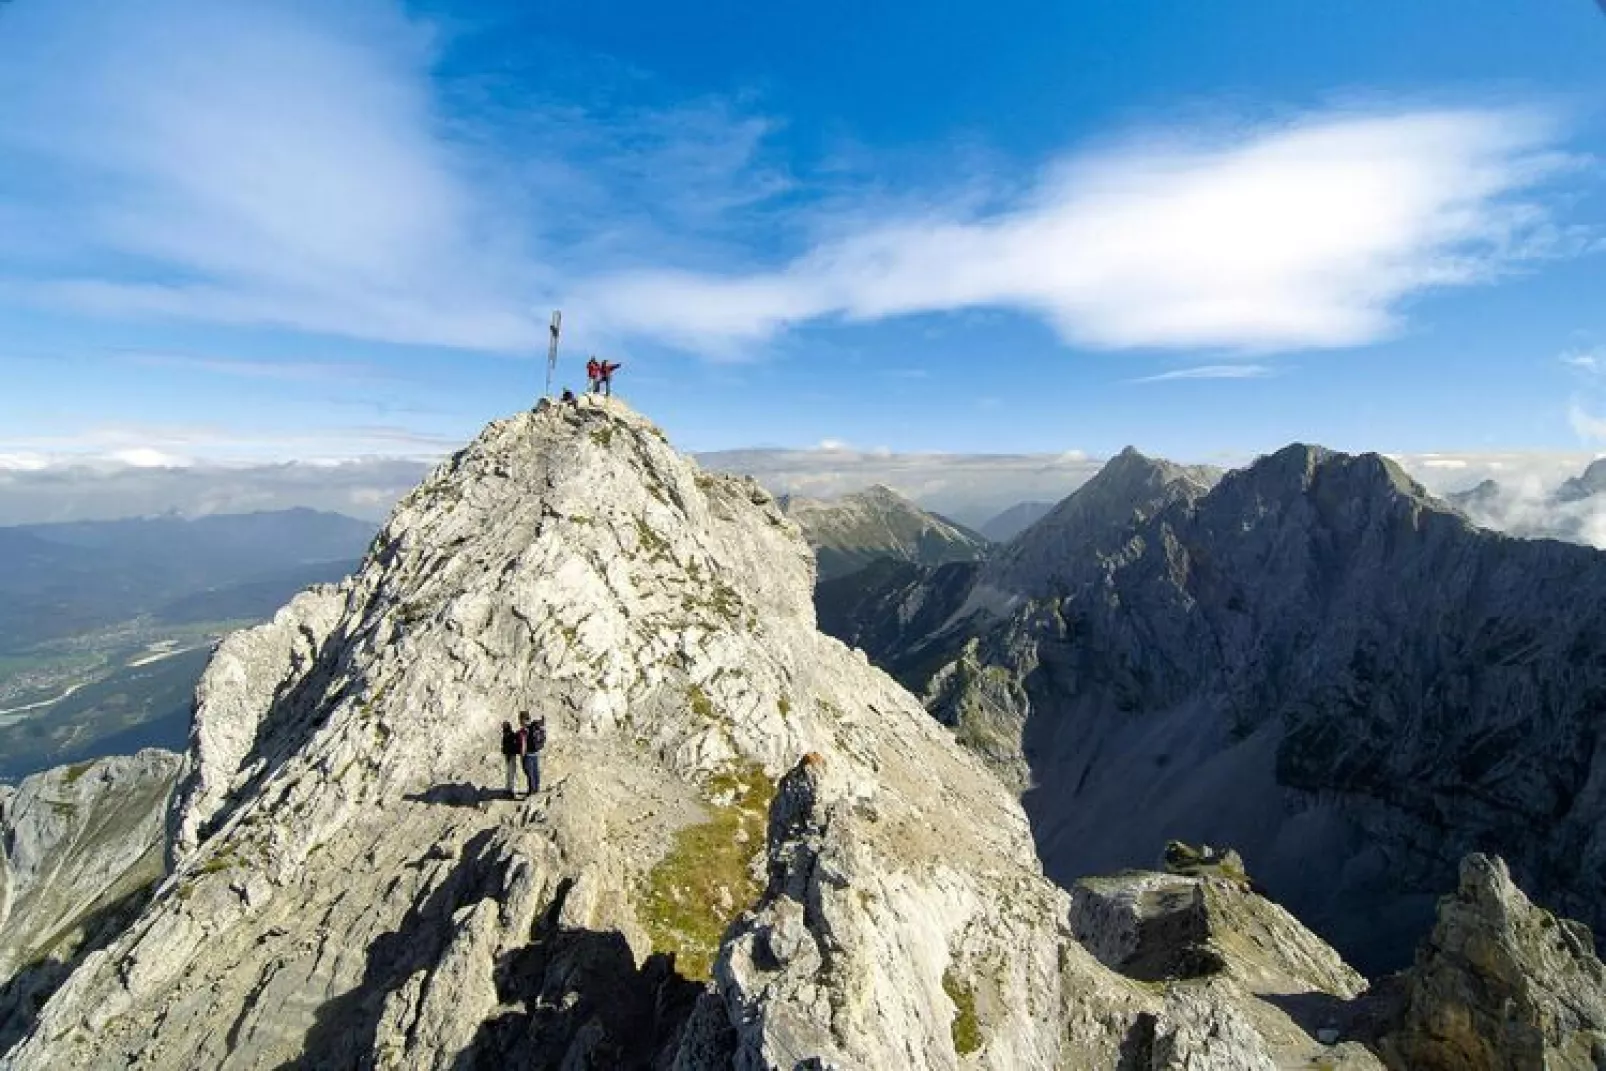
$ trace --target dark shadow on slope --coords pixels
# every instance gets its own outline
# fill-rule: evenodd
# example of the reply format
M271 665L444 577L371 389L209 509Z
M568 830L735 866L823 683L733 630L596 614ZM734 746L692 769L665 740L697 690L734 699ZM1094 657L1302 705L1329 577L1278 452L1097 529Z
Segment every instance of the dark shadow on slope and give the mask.
M1399 1024L1407 994L1402 975L1392 975L1381 980L1359 996L1349 1000L1319 991L1290 994L1264 994L1259 998L1284 1012L1297 1025L1314 1039L1324 1030L1335 1030L1340 1040L1353 1040L1376 1050L1381 1038Z
M82 922L85 938L74 954L65 962L47 958L24 967L0 989L0 1059L31 1032L45 1003L86 956L107 946L126 929L148 902L155 888L153 883L92 912Z
M472 1044L457 1059L453 1071L497 1071L509 1067L538 1069L568 1067L643 1069L668 1066L704 986L677 973L672 955L654 953L638 968L622 934L561 927L558 919L572 883L565 883L535 930L530 944L503 957L496 967L495 982L500 1002L511 1010L483 1023Z
M493 801L509 802L506 792L468 783L459 782L433 786L425 791L405 796L404 800L428 804L474 808Z
M655 954L639 970L622 934L561 927L557 920L573 882L565 882L530 934L530 944L502 957L495 967L494 981L503 1013L481 1024L472 1043L458 1057L455 1068L652 1068L661 1054L671 1054L703 986L679 975L669 957ZM319 1071L326 1068L371 1068L387 998L418 973L436 968L458 929L454 917L467 905L500 895L505 886L506 863L489 828L467 842L453 871L410 910L397 929L371 943L363 978L351 991L320 1006L300 1056L280 1071Z
M318 1009L313 1026L308 1030L300 1057L284 1065L282 1071L319 1071L326 1068L368 1068L374 1065L373 1053L386 998L416 973L438 963L452 937L454 912L465 904L497 895L502 887L502 868L497 865L491 843L496 830L486 829L465 844L458 866L424 898L410 909L397 930L380 936L369 947L363 978L351 991L327 1002Z
M1153 1063L1153 1053L1157 1029L1156 1016L1145 1012L1138 1015L1124 1037L1118 1055L1117 1071L1149 1071Z

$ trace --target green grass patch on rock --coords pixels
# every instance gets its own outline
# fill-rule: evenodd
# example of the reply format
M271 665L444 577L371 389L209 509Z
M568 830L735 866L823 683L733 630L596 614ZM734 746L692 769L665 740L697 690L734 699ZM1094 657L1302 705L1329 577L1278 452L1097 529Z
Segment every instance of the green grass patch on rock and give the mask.
M709 980L723 934L732 921L762 894L762 884L753 876L752 860L764 849L768 812L776 787L758 766L749 765L715 776L706 785L708 820L677 831L671 849L645 877L640 912L655 951L672 952L680 975L695 980Z
M63 776L63 785L73 785L85 775L94 765L94 760L71 764L66 770Z
M982 1041L980 1024L976 1011L974 993L949 969L944 974L942 982L944 990L955 1006L956 1013L951 1025L951 1034L956 1053L962 1056L972 1054L981 1048Z

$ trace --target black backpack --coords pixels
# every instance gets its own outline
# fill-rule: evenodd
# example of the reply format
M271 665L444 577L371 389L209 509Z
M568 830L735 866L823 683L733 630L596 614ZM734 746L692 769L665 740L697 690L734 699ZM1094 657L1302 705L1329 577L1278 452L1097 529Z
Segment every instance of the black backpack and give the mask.
M544 719L538 719L528 728L528 750L533 752L542 750L545 746L547 734Z

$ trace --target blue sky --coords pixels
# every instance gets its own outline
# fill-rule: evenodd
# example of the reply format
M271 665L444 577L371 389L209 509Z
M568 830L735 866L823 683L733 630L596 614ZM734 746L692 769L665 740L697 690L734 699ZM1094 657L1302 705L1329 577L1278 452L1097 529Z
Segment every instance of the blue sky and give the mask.
M842 443L898 451L1110 453L1127 443L1186 460L1245 456L1297 439L1386 451L1594 450L1606 437L1606 16L1590 0L1353 2L879 4L502 4L12 0L0 15L0 457L14 469L84 456L135 463L435 454L532 399L542 383L546 315L565 309L563 384L592 350L624 362L620 391L693 450Z

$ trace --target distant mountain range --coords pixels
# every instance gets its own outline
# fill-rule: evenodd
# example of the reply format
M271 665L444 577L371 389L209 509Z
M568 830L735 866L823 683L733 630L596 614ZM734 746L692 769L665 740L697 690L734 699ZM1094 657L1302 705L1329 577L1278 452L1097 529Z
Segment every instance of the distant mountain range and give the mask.
M374 525L340 515L299 509L186 519L173 516L0 528L0 778L16 778L54 764L135 751L144 746L184 747L193 690L213 642L227 631L268 618L296 592L313 584L337 580L351 572L374 534Z
M211 600L220 616L260 616L281 604L284 587L330 578L332 568L346 573L374 535L375 525L336 514L301 509L189 519L165 517L0 528L0 653L93 630L143 615L193 617L198 600ZM263 596L265 585L279 594Z
M827 580L854 572L881 558L932 565L953 561L973 561L985 557L991 544L987 538L938 514L927 512L883 485L828 501L792 496L779 499L783 512L799 525L817 557L819 579Z
M1511 534L1532 538L1553 538L1600 547L1606 545L1606 482L1606 458L1593 461L1581 474L1568 479L1552 490L1543 492L1526 485L1506 485L1489 478L1468 489L1446 495L1446 500L1478 524Z
M821 627L858 646L924 698L929 708L1019 787L1047 870L1059 880L1147 861L1148 845L1172 838L1238 846L1266 886L1367 969L1394 967L1389 951L1426 925L1434 898L1467 850L1500 851L1530 888L1599 928L1606 919L1606 824L1606 676L1606 555L1586 547L1519 539L1477 528L1386 459L1295 445L1221 477L1125 453L988 563L882 567L820 587Z

